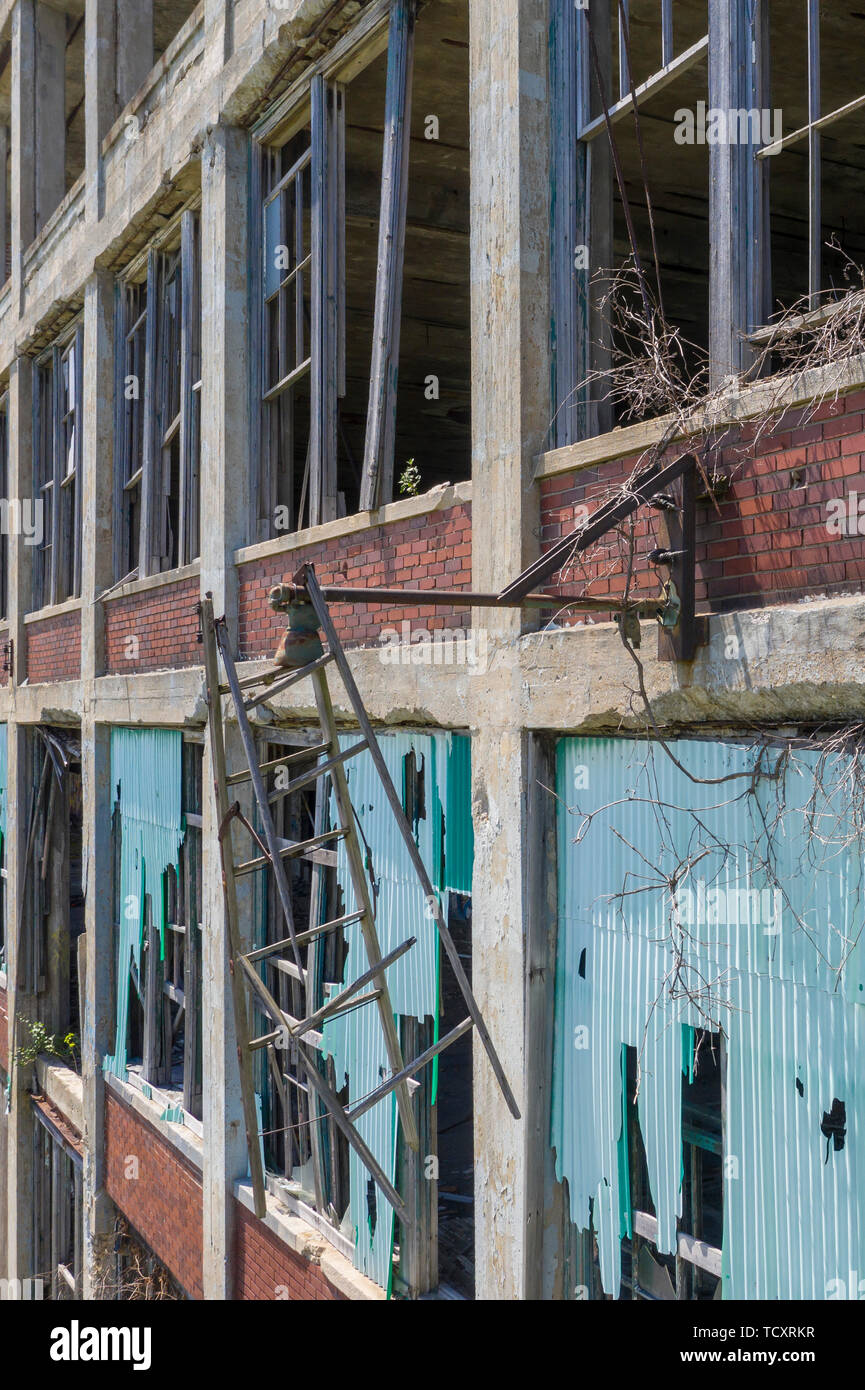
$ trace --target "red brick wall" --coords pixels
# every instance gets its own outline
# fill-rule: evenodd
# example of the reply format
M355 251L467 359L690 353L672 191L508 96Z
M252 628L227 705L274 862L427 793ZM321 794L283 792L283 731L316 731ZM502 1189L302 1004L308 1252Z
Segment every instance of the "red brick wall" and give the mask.
M202 1299L202 1183L200 1173L142 1117L108 1089L106 1096L105 1123L106 1191L144 1240L192 1298ZM131 1156L138 1160L138 1177L126 1177L127 1160Z
M718 505L697 504L697 601L702 611L749 606L810 595L861 590L865 579L865 535L834 536L827 530L827 502L857 493L865 505L865 390L820 406L810 421L801 410L788 412L755 449L747 443L754 433L752 426L718 440L709 464L732 478L731 491ZM574 527L574 507L585 504L591 512L612 485L628 477L638 460L633 457L541 481L542 546L547 549ZM588 593L600 597L623 593L625 581L617 549L602 541L588 553L589 563L567 575L569 591L581 591L585 577ZM637 521L638 553L642 556L657 545L657 513L643 507ZM656 570L643 559L639 562L639 588L654 598L659 592Z
M467 503L341 538L239 565L239 643L241 656L247 659L272 655L285 629L285 617L272 612L266 599L273 585L291 577L303 563L314 562L319 582L370 586L468 589L471 585L471 506ZM334 605L331 610L340 638L350 646L374 641L383 627L397 626L405 620L430 630L469 626L469 610L433 609L429 607L387 609L381 604Z
M31 684L77 679L80 675L81 618L78 610L27 625L25 629L26 637L26 677Z
M201 645L197 642L198 622L196 607L199 597L199 580L194 577L173 584L169 584L139 593L110 599L105 602L106 671L111 674L131 674L161 669L199 666L203 661Z
M8 1028L7 991L0 989L0 1067L8 1074L9 1067Z
M319 1266L303 1258L288 1247L240 1203L235 1200L235 1299L247 1301L299 1300L304 1301L344 1300L344 1296L327 1281Z

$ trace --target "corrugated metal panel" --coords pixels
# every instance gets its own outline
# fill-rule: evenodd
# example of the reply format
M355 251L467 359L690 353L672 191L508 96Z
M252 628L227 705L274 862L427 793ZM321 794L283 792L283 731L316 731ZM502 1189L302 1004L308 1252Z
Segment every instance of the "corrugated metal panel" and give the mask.
M178 730L115 728L111 730L111 782L112 802L119 789L122 823L120 867L120 917L118 940L115 1054L104 1058L104 1070L126 1077L126 1040L131 961L140 969L145 895L150 894L153 919L164 944L165 918L164 874L170 865L177 865L182 833L181 808L181 776L182 736Z
M414 935L418 943L388 970L386 975L396 1016L438 1017L438 937L432 917L369 754L363 754L346 765L351 797L368 850L367 861L375 882L376 925L383 955ZM380 745L395 787L402 790L404 761L412 751L424 770L426 815L416 823L417 845L434 883L441 877L435 868L442 860L440 788L448 786L448 769L453 747L469 741L445 734L427 735L396 733L380 737ZM376 1007L368 1005L325 1026L325 1042L335 1062L338 1083L347 1078L351 1103L361 1099L391 1073ZM350 1215L356 1231L355 1265L382 1287L389 1287L393 1234L393 1211L379 1193L374 1194L376 1220L374 1233L369 1220L369 1175L352 1149L350 1160ZM395 1179L397 1128L395 1100L391 1095L358 1121L358 1131L390 1177ZM347 929L348 953L343 984L352 982L367 966L360 927L355 924ZM339 844L337 876L344 895L346 913L356 909L343 843ZM462 755L448 802L470 798L466 759ZM463 848L453 859L465 869ZM345 748L357 738L352 734L341 741ZM454 843L446 826L446 845Z
M809 820L817 755L800 753L777 783L708 786L692 783L659 749L650 757L645 744L610 739L568 740L558 746L558 804L597 814L581 843L575 844L581 816L559 812L559 919L552 1124L558 1178L568 1177L573 1221L585 1229L593 1200L604 1288L617 1291L620 1272L620 1201L616 1144L621 1131L621 1045L643 1051L639 1114L662 1251L672 1252L680 1205L682 1026L702 1026L720 1017L729 1036L723 1289L728 1298L822 1298L859 1263L865 1202L859 1201L858 1144L863 1125L863 962L859 940L865 919L861 855L840 759L828 768L838 787L817 797ZM754 749L732 744L678 740L671 750L692 776L714 778L754 768ZM827 1157L820 1122L836 1096L846 1104L848 1133L844 1149ZM680 941L684 969L674 981L672 935L679 930L668 885L679 880L675 900L686 921ZM702 856L682 880L685 860Z

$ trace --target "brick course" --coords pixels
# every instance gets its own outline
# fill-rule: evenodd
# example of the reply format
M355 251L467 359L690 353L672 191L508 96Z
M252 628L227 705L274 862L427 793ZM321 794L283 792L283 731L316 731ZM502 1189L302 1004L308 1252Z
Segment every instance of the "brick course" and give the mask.
M202 1299L202 1229L203 1209L201 1174L139 1114L108 1089L105 1110L105 1184L108 1194L148 1245L192 1299ZM138 1178L127 1178L125 1171L127 1157L132 1155L138 1159Z
M194 667L203 664L202 647L197 641L198 619L195 609L199 599L199 579L192 577L173 584L161 585L153 589L109 599L105 603L105 634L106 668L108 674L131 674L162 669ZM137 646L130 642L131 637L137 639Z
M239 565L239 641L241 657L249 659L272 655L284 631L286 618L271 611L267 598L271 587L294 574L303 563L314 562L319 582L369 586L468 589L471 585L471 504L462 503L447 509L409 518L336 539L251 561ZM404 619L429 630L469 627L470 611L424 607L389 609L382 604L333 604L331 611L340 639L348 646L375 641L383 627L399 626Z
M718 441L709 465L732 478L732 488L718 505L697 503L697 603L701 611L741 608L813 595L860 591L865 581L865 535L831 535L827 528L828 502L857 493L865 508L865 390L819 406L810 420L802 410L789 410L753 453L748 446L754 428L746 425L734 439L731 432ZM574 508L585 504L591 512L616 480L627 478L639 460L635 456L541 481L542 548L547 550L574 526ZM585 578L587 592L599 598L623 593L625 581L616 546L601 542L589 552L585 568L575 567L566 588L579 591ZM658 572L643 557L657 544L657 513L645 507L638 513L636 527L638 566L632 593L655 597L659 594Z
M25 669L28 682L34 684L78 679L80 675L81 637L81 619L80 610L70 612L25 625L26 649Z
M345 1300L345 1296L329 1283L318 1265L298 1254L283 1242L239 1202L235 1200L235 1299L246 1301L316 1301Z

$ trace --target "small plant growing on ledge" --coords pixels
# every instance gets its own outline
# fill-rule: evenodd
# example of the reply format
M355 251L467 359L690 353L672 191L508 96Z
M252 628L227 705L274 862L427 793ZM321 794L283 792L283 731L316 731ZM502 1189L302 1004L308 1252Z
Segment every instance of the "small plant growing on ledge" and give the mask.
M421 480L420 472L413 457L407 461L398 483L399 494L409 497L415 497L419 495Z
M40 1054L52 1056L69 1063L77 1070L76 1054L79 1046L77 1035L70 1031L60 1039L55 1035L49 1034L44 1024L38 1021L27 1021L26 1025L30 1034L30 1040L16 1051L16 1061L19 1066L24 1067L34 1064Z

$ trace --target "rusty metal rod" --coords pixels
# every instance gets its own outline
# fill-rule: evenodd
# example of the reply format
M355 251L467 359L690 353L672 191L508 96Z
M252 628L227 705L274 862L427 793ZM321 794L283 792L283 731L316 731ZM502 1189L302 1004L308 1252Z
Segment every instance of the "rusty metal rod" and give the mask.
M493 594L432 588L424 590L328 585L320 585L321 593L327 603L354 602L380 603L392 605L504 607L580 608L586 611L618 611L626 606L628 610L647 617L656 616L665 606L664 600L642 600L624 605L614 600L578 595L538 593L512 599ZM303 585L287 582L275 586L269 593L272 607L307 598L307 591Z

